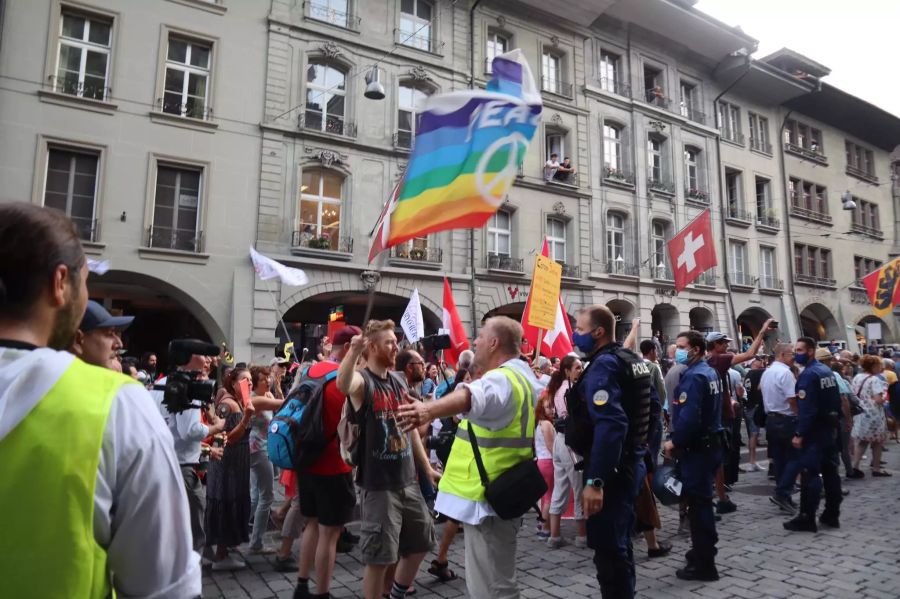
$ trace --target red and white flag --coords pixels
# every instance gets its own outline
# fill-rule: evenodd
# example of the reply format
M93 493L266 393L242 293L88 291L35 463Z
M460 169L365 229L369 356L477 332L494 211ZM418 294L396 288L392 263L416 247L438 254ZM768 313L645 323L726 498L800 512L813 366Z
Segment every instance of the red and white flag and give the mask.
M545 331L539 353L545 356L562 358L573 351L571 326L560 297L558 303L555 320L554 329ZM536 347L538 340L539 328L527 324L529 312L531 308L531 295L530 293L522 316L523 338L531 347ZM549 258L549 246L545 237L541 254Z
M460 353L465 350L469 349L470 345L466 335L464 327L461 321L457 310L448 279L444 277L444 284L442 322L442 328L448 330L452 346L444 351L444 361L454 367L456 366Z
M703 273L717 264L714 239L711 222L710 212L707 208L667 243L669 257L673 268L676 293L680 292Z
M369 256L369 263L372 263L377 254L386 249L386 242L389 237L390 214L393 210L398 200L403 179L401 177L388 200L385 204L373 230L374 232L371 246Z

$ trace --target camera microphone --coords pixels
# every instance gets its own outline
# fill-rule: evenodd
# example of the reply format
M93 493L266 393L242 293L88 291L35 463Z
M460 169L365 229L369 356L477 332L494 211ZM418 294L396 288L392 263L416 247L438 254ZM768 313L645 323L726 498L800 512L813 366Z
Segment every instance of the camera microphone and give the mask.
M169 357L171 362L178 366L182 366L188 363L193 355L216 356L220 355L220 348L215 344L205 342L195 339L179 339L170 341L168 349Z
M309 351L307 347L304 347L301 354L300 363L302 363L305 359L306 356L308 352Z

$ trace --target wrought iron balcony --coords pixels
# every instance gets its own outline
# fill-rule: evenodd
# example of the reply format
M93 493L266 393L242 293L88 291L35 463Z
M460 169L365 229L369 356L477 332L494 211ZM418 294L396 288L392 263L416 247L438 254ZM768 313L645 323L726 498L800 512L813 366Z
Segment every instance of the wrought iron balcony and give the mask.
M818 147L812 148L808 148L785 141L784 144L784 150L789 153L797 156L803 159L809 160L823 165L827 164L827 158Z
M733 272L729 274L729 280L731 285L735 286L748 287L752 287L753 285L750 275L744 272Z
M564 278L577 279L581 279L581 271L580 266L561 263L562 271L561 276Z
M399 29L395 29L395 38L397 43L403 46L434 53L435 48L443 47L443 43L439 43L435 41L430 33L411 34L403 32Z
M148 229L147 247L176 250L198 253L203 251L202 243L203 231L197 231L174 229L169 227L155 226L150 226Z
M850 226L850 231L878 239L884 239L884 234L882 230L859 223L853 222Z
M572 93L573 85L570 83L558 78L543 76L542 79L542 91L570 98L572 97Z
M604 175L603 180L616 184L631 186L633 187L635 183L634 175L631 171L616 168L606 165L603 171Z
M868 172L864 170L848 164L846 168L846 173L857 178L870 183L877 185L879 181L878 177L873 174Z
M411 150L414 144L414 136L411 131L399 130L394 133L392 138L394 147L398 149L407 150L407 151Z
M623 260L613 260L606 263L606 271L608 274L625 276L633 276L635 277L640 275L640 267L637 265L628 263Z
M557 173L552 179L545 179L545 183L574 187L580 187L579 173L577 171L573 173Z
M653 192L671 195L675 195L675 185L669 180L665 180L660 178L650 177L647 181L648 191Z
M753 217L749 212L738 207L737 206L729 205L727 213L727 219L750 225L753 221Z
M783 280L770 276L759 276L758 286L761 291L783 291L784 286Z
M312 229L305 229L305 230L293 232L291 246L294 248L306 248L312 250L330 251L344 253L353 253L353 237L341 237L337 235L330 235L323 232L318 234Z
M757 214L756 223L757 228L771 232L776 232L780 230L780 220L773 216L761 215Z
M625 97L631 98L631 86L613 78L601 77L597 80L599 85L600 89Z
M437 264L442 263L442 249L435 247L428 247L424 248L416 247L411 248L405 245L395 246L391 248L391 257L396 259L407 260L414 262Z
M68 78L60 78L54 75L48 76L48 86L53 92L99 101L109 101L112 89L99 83L84 82L80 82L76 79Z
M717 274L714 268L706 271L699 275L699 276L694 282L695 286L696 285L711 287L716 287L717 283Z
M831 225L834 219L827 213L816 211L792 204L790 210L790 215L810 221Z
M182 97L176 99L158 98L156 101L156 106L159 111L166 114L201 120L213 120L213 109L204 103L191 99L186 103L181 103Z
M298 118L298 126L302 129L350 137L355 137L357 132L356 124L346 120L342 117L330 115L324 118L321 112L306 109L306 112L301 112Z
M336 10L330 7L327 3L320 0L311 0L304 3L307 9L307 16L311 19L354 31L360 31L361 18L352 14Z
M710 201L708 193L698 188L685 188L685 199L689 202L704 205L709 205Z
M669 262L668 257L662 254L658 254L654 253L651 257L651 262L649 267L651 276L654 280L673 281L674 277Z
M745 143L745 138L744 134L738 131L728 132L730 131L720 130L722 139L729 142L743 146Z
M99 221L100 220L69 216L70 219L75 226L81 240L89 242L96 242L99 237Z
M769 143L760 139L750 136L750 145L751 149L768 155L772 155L773 151L772 145Z
M660 87L645 90L644 99L648 104L659 107L664 109L668 109L670 105L670 100L666 98L664 92Z
M706 121L706 114L691 105L683 104L679 104L678 109L676 113L690 120L704 125Z
M795 276L797 283L811 286L832 288L836 286L836 281L834 279L812 275L797 273Z
M513 258L508 255L500 254L488 253L485 260L485 267L489 270L495 270L519 273L524 273L523 259L519 258Z

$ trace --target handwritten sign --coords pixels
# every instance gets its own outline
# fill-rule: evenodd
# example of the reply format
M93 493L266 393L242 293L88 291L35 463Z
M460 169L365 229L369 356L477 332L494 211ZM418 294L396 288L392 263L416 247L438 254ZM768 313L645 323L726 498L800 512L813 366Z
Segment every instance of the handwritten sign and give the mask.
M535 261L530 297L531 301L527 324L546 330L551 330L555 328L556 313L559 300L562 266L546 256L538 255Z

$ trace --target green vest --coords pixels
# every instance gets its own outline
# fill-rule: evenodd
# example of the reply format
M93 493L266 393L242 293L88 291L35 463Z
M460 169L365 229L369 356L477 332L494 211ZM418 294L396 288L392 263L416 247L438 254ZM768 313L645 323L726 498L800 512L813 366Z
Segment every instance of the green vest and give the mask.
M512 386L512 401L516 407L516 417L503 429L492 431L473 423L472 428L476 438L488 478L491 482L504 472L523 461L533 459L533 439L535 423L532 388L526 377L506 365L491 372L500 372L506 376ZM485 500L485 493L476 464L468 430L468 420L463 420L459 425L445 470L439 485L440 490L465 499L479 502Z
M0 443L0 462L3 472L0 487L0 513L2 520L0 539L0 594L10 597L43 599L60 598L99 599L112 595L106 550L97 544L93 530L94 494L102 441L113 399L120 388L131 380L118 373L92 366L75 359L49 391L26 416Z

